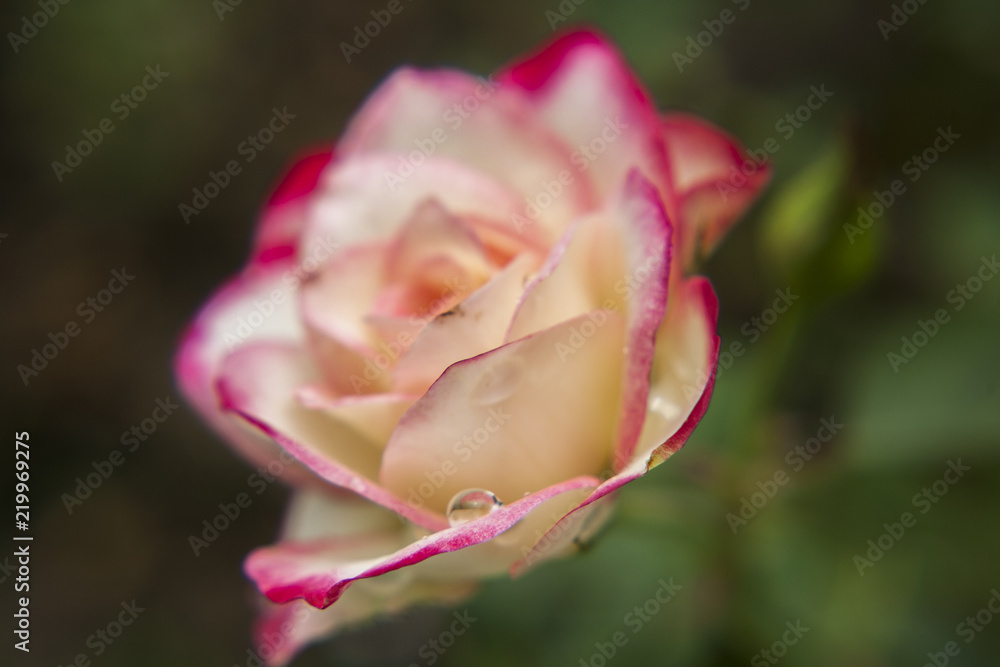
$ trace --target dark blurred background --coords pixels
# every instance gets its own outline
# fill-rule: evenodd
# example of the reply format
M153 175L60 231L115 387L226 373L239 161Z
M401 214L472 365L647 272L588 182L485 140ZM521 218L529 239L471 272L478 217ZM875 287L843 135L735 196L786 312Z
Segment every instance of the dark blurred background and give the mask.
M681 4L626 0L477 3L413 0L348 64L340 47L386 2L70 1L42 22L39 3L17 0L2 8L3 161L1 237L3 471L13 470L14 432L31 435L32 637L30 657L13 650L14 573L2 569L3 664L67 665L81 652L101 665L245 665L254 596L239 567L245 552L274 539L288 491L275 484L197 558L186 539L245 487L250 469L182 405L70 514L62 499L120 444L122 434L151 416L158 400L178 400L169 362L181 329L213 289L243 264L259 205L291 158L334 141L365 95L401 62L490 72L574 22L589 22L615 39L664 109L689 110L723 126L755 150L775 138L774 177L765 196L704 267L720 294L722 345L743 344L720 372L713 406L685 450L621 495L617 519L588 552L515 581L491 580L468 606L478 621L437 663L443 665L603 665L597 644L624 630L628 640L608 662L617 665L920 665L924 664L995 665L1000 655L1000 621L986 605L999 606L1000 279L976 284L977 271L1000 249L998 4L987 0L811 3L706 0ZM425 665L418 647L448 627L450 610L421 609L312 647L295 665ZM278 107L296 117L188 226L177 211ZM27 386L17 369L72 320L82 329ZM672 577L683 590L636 633L624 618ZM99 655L87 641L133 599L146 611ZM52 168L105 117L115 126L69 173ZM792 132L778 122L806 102L812 85L834 94ZM98 294L122 267L135 279L98 312L77 306ZM864 230L857 219L898 178L906 190ZM925 169L905 165L949 129L960 136ZM818 434L823 418L843 426L808 459L794 451ZM133 109L113 101L149 79L147 68L164 73ZM762 330L776 290L791 290L795 305ZM906 511L916 518L900 538L883 535ZM753 515L748 504L762 488L778 489ZM953 483L937 482L958 461L970 469ZM3 473L3 497L13 512L11 474ZM0 562L14 550L4 521ZM943 308L948 318L935 329L927 324Z

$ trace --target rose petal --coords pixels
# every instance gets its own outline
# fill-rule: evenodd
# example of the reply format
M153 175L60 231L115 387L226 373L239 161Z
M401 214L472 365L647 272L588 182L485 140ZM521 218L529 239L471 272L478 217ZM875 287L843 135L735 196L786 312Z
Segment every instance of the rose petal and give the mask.
M521 557L508 567L511 578L517 578L546 561L567 557L577 552L590 542L611 518L614 508L613 498L605 497L582 507L578 504L572 507L567 507L563 514L550 515L552 523L547 530L535 532L536 539L533 544L521 547Z
M709 254L735 221L758 195L769 179L770 165L759 166L747 157L744 149L739 142L716 127L698 118L683 114L669 114L662 119L662 131L680 206L683 223L683 245L685 264L689 266L694 259ZM747 178L739 171L745 160L754 167L754 173Z
M349 548L360 554L367 554L367 549L359 544L352 547L331 542L287 543L254 551L247 559L244 567L247 574L271 601L281 602L301 598L317 608L325 608L336 602L348 587L357 580L386 575L423 562L429 558L481 545L500 536L546 502L568 492L575 499L599 483L594 477L577 477L538 491L475 520L434 533L393 552L380 556L365 556L352 562L345 562ZM464 560L474 562L476 553L471 553Z
M315 382L317 372L310 358L299 348L275 344L246 347L227 357L219 385L219 392L224 408L238 415L276 441L287 451L326 481L359 494L402 515L417 524L434 530L446 524L441 516L409 506L384 488L374 482L379 464L378 447L366 442L362 436L323 412L307 409L294 399L296 388Z
M308 326L327 336L341 340L350 346L363 349L372 343L371 334L364 320L385 284L385 268L387 248L384 244L373 243L365 245L355 245L334 256L324 268L311 275L303 287L301 297L302 315Z
M519 87L558 135L574 150L573 162L577 172L585 173L599 197L607 197L616 192L632 168L638 168L661 189L664 196L669 197L669 180L660 136L658 116L651 98L612 43L592 30L576 30L564 34L535 54L501 72L497 77L503 84Z
M464 276L448 276L438 277L439 282L467 277L480 285L493 270L482 243L473 230L460 218L452 214L436 199L427 199L419 205L410 219L400 231L389 251L387 266L390 276L399 280L415 281L423 276L418 273L428 259L443 255L463 269Z
M467 488L486 488L506 502L578 474L593 474L605 468L611 451L621 375L620 353L623 340L623 319L619 314L596 311L450 366L421 399L403 416L383 454L379 479L403 498L418 495L431 507L442 512L453 495ZM434 493L417 492L433 477ZM559 408L539 411L539 407L556 400Z
M650 376L657 347L656 334L663 320L666 309L670 275L672 227L663 209L655 187L634 171L629 176L622 204L625 209L619 219L625 259L624 295L619 297L627 313L626 338L627 353L622 383L623 391L615 446L614 469L619 470L630 460L645 418Z
M338 630L360 623L380 614L398 611L419 602L451 603L462 599L474 590L475 583L456 581L443 583L417 581L411 576L360 582L346 591L335 606L324 610L316 609L300 599L280 605L263 600L255 634L257 644L255 649L268 665L284 665L305 646ZM299 491L292 496L282 532L283 543L308 542L322 540L328 543L354 545L368 540L370 544L383 540L401 547L409 542L400 536L403 526L394 513L353 495L338 496L310 491ZM328 556L336 561L336 551Z
M383 152L359 154L338 162L325 172L310 209L303 244L307 245L331 238L341 243L359 243L393 236L411 216L417 206L428 199L436 199L451 213L471 222L490 247L507 247L512 255L525 245L541 248L545 242L534 227L518 231L511 218L515 212L522 211L524 206L515 193L502 183L466 164L433 154L401 182L386 184L386 177L396 173L402 157Z
M335 605L320 610L299 599L281 605L262 599L260 616L255 627L256 653L262 657L266 654L271 655L263 661L269 667L280 667L286 664L309 643L326 638L340 630L348 629L380 615L398 613L409 607L420 604L437 604L453 606L473 593L478 585L474 582L452 582L442 583L415 581L390 598L380 589L378 579L358 581L346 590Z
M672 228L661 205L658 190L633 169L620 193L604 212L581 220L564 235L536 279L528 286L511 324L507 339L515 339L597 308L625 313L626 321L626 349L618 427L615 443L615 469L621 469L630 458L644 419L657 330L665 312L670 274L670 247Z
M566 525L576 520L574 516L626 484L637 479L664 461L683 446L707 410L714 385L720 338L715 334L718 311L718 303L710 283L702 277L693 277L680 286L669 299L669 309L658 333L657 356L654 362L651 406L636 450L630 462L616 474L605 481L579 505L560 519L541 541L553 539L552 535L572 529ZM663 413L674 399L679 400L675 410ZM517 563L512 571L517 572L525 567L525 563ZM537 553L533 549L527 556Z
M308 385L297 389L297 399L308 408L323 411L352 428L381 450L385 445L399 420L404 413L417 399L420 395L392 394L377 394L357 396L335 396L322 385Z
M687 438L677 439L693 416L698 414L700 404L706 409L713 387L720 339L716 333L718 302L710 282L698 276L687 279L671 296L667 313L657 334L656 355L651 375L650 394L650 407L633 461L665 456L668 449L675 452ZM657 465L660 461L656 460L650 466Z
M458 361L470 358L498 347L504 343L504 333L522 293L524 282L536 264L535 257L523 253L497 273L489 282L452 309L434 318L420 333L393 371L393 385L398 392L422 395L448 366Z
M307 218L308 197L315 189L323 171L331 161L333 156L332 149L326 148L300 158L290 167L269 198L256 230L251 263L262 263L295 256L299 240Z
M461 219L451 214L435 199L427 199L419 205L388 248L385 259L386 285L372 307L370 318L407 318L427 321L446 310L486 281L494 269L487 251L474 231Z
M284 667L306 646L330 635L337 630L365 620L378 613L377 603L358 590L351 596L345 595L335 608L319 610L300 600L285 604L275 604L265 599L260 602L258 616L254 629L255 645L250 650L254 657L259 657L267 667ZM246 664L255 664L247 657Z
M545 193L546 185L558 180L563 173L572 176L574 172L569 149L553 134L517 90L510 91L461 72L443 70L425 71L401 68L376 90L355 117L338 145L338 154L352 156L362 152L387 151L423 159L429 154L445 156L467 164L504 184L517 194L518 199L536 200ZM591 190L582 178L562 184L559 196L551 196L537 216L538 225L547 239L555 239L576 215L593 207ZM465 103L477 105L474 110L458 112ZM415 158L409 157L417 173L423 168Z
M343 424L319 411L306 408L295 399L297 388L318 380L315 367L310 357L298 347L288 345L266 343L245 346L232 353L224 360L218 382L219 394L224 407L234 412L245 413L281 431L292 438L307 441L325 455L373 479L378 469L378 451Z
M183 336L174 364L179 387L185 398L211 427L255 465L267 464L281 451L274 442L246 426L241 420L220 409L215 383L221 371L223 359L234 349L261 341L298 342L303 338L302 328L290 298L283 299L283 303L275 304L269 300L276 289L285 294L289 287L282 282L282 276L291 264L290 257L247 269L219 290L203 307ZM268 301L274 308L266 318L256 304ZM301 478L304 472L294 465L288 474L293 478Z
M384 390L388 385L389 378L380 374L366 373L370 361L375 357L374 336L365 319L384 285L386 244L371 243L352 246L339 253L321 270L310 275L301 292L302 317L308 329L311 346L321 364L321 369L328 385L338 394L369 393Z
M331 538L345 539L383 534L397 534L402 524L396 515L387 509L334 487L327 486L321 491L313 489L297 490L292 494L286 510L281 532L282 540L303 541Z
M526 285L518 301L503 340L508 342L519 339L601 307L600 295L591 277L595 274L613 273L614 269L604 268L608 264L620 265L615 241L608 239L604 228L610 226L605 217L598 213L580 218L568 229L554 246L540 269ZM611 242L609 246L602 246L600 242L605 239Z

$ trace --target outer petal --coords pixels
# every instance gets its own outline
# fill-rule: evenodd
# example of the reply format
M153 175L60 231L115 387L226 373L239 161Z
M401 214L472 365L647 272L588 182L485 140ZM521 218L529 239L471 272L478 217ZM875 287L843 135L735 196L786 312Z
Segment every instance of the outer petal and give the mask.
M255 234L252 263L265 263L295 255L307 217L308 200L319 182L321 174L333 158L332 149L326 148L304 156L293 164L274 191L265 206Z
M410 217L417 206L428 199L436 199L450 212L475 223L480 236L496 245L543 247L544 241L533 226L519 231L511 219L524 205L515 192L499 180L471 166L436 154L429 157L401 182L386 183L387 177L397 173L402 156L381 151L354 155L332 166L323 175L309 212L304 237L305 245L329 238L351 244L393 236Z
M601 35L591 30L577 30L565 33L537 53L501 72L497 77L503 84L521 89L559 136L574 149L574 165L584 172L600 197L606 197L617 191L631 169L638 168L657 185L666 199L670 197L669 177L659 130L659 120L650 97L615 47Z
M716 328L718 308L717 300L711 284L704 278L695 276L686 280L673 291L664 322L657 334L656 353L650 385L650 405L633 462L649 457L655 459L651 465L659 464L658 457L668 457L670 447L678 448L687 439L677 439L703 402L705 410L713 388L719 344Z
M527 103L520 91L510 91L460 72L441 70L426 72L403 68L391 75L367 101L350 125L338 146L338 154L352 156L360 152L379 151L422 156L431 152L463 162L505 184L521 198L535 200L545 192L545 185L555 180L564 172L572 176L574 170L569 149L550 130ZM540 227L548 239L555 239L576 215L591 208L594 202L589 186L580 178L563 185L560 196L553 196L537 217ZM478 104L474 111L459 115L453 108L470 99Z
M219 290L204 306L184 334L175 359L175 371L180 389L188 401L219 434L252 462L262 464L274 458L280 451L271 440L263 437L220 409L214 386L223 358L237 346L259 340L300 341L304 335L289 293L298 286L284 279L296 267L292 264L299 237L305 224L307 200L315 188L321 173L332 158L332 150L326 149L305 156L293 165L270 197L257 228L251 260L242 273ZM275 289L283 297L268 316L262 313L256 302L274 302ZM302 477L304 472L293 470L288 473L293 477ZM256 322L254 315L261 317L260 325L251 326L250 320Z
M401 420L383 454L379 479L400 496L425 498L428 506L442 511L453 495L467 488L486 488L506 502L550 485L572 475L593 474L604 469L611 453L621 373L620 355L624 327L621 315L597 310L599 317L582 316L451 366ZM555 397L558 408L539 412L539 406L551 405ZM434 476L433 492L420 492Z
M256 652L269 667L280 667L286 664L308 644L328 637L336 632L362 623L380 615L397 613L416 604L436 604L453 605L466 598L474 592L477 585L471 582L451 582L445 583L414 581L395 597L387 598L379 588L378 580L363 580L348 588L335 605L320 610L299 599L283 604L275 604L265 599L261 601L261 612L255 628Z
M630 462L618 473L605 481L580 504L561 519L524 559L511 569L517 574L534 560L538 560L552 541L558 542L560 533L573 533L574 522L584 523L575 516L626 484L640 477L675 453L687 440L707 410L714 385L720 338L715 334L718 309L717 300L709 282L703 278L695 277L686 281L671 296L669 309L657 336L657 355L654 365L650 405L637 448Z
M436 529L446 525L443 517L408 505L384 488L372 481L376 475L378 463L378 448L367 442L360 434L325 413L305 408L294 399L296 388L316 382L315 369L307 355L298 348L278 345L263 345L241 350L228 357L218 389L225 408L238 415L276 441L286 450L326 481L359 494L429 529Z
M301 598L316 607L324 608L334 603L353 582L392 573L421 563L427 559L483 544L496 539L543 505L566 493L575 498L583 491L594 488L600 480L592 477L578 477L531 494L478 519L434 533L387 555L345 563L337 545L316 542L304 544L288 544L254 551L245 563L245 571L271 600L281 602Z
M624 370L622 403L615 446L614 469L619 471L632 457L646 413L646 406L656 346L656 333L663 320L666 309L670 274L672 229L653 186L633 172L630 176L627 187L622 232L626 270L624 302L627 314L626 361Z
M218 385L220 398L224 407L238 413L244 413L278 428L292 437L310 442L326 456L354 469L360 474L373 477L378 465L377 451L358 434L322 412L306 408L295 399L297 389L317 379L314 366L309 356L296 347L276 344L257 344L244 347L229 355L224 362Z
M306 646L331 634L339 629L375 616L378 612L375 601L368 598L359 591L355 595L343 597L341 604L332 609L321 611L301 601L278 605L261 599L258 618L254 628L255 646L252 650L253 654L263 660L268 667L281 667L287 664Z
M215 384L221 370L223 359L234 349L260 341L297 342L303 338L303 333L291 298L276 306L269 317L262 317L254 302L269 299L275 290L288 290L280 278L291 265L291 258L286 258L257 267L250 267L218 291L202 309L184 335L175 360L175 370L181 392L207 423L249 460L257 465L265 464L276 457L281 450L271 440L250 429L239 419L221 410ZM247 319L253 314L261 317L259 326L251 327ZM290 474L302 475L301 471Z
M262 599L260 617L256 625L254 650L269 666L284 665L306 645L341 629L360 623L380 614L391 613L420 602L452 603L464 598L474 589L474 585L457 581L445 583L412 581L411 577L406 581L366 581L347 590L336 606L323 610L317 609L300 600L280 605ZM342 541L377 541L380 537L399 535L402 525L394 514L378 506L350 495L335 497L325 493L299 492L292 497L281 538L287 542L338 539Z
M507 568L511 577L519 577L543 562L570 556L589 543L611 518L614 508L613 497L606 496L581 507L579 504L560 514L551 516L552 522L547 530L536 532L534 543L521 548L521 557Z
M359 539L373 539L379 535L394 535L399 532L402 524L397 516L389 510L352 494L343 494L328 486L321 490L298 490L294 492L287 507L281 531L281 540L304 541L332 538L344 540Z
M736 220L757 196L769 179L770 166L766 164L759 166L746 156L745 150L735 139L703 120L683 114L671 114L663 118L662 130L683 220L682 238L686 265L690 266L692 261L709 254ZM740 170L745 163L755 170L748 178Z

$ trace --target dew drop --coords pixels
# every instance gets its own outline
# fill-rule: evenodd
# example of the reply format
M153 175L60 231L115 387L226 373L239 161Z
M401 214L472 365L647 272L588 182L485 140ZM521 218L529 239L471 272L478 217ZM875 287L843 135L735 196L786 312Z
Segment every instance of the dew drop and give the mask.
M501 507L502 503L495 494L487 490L479 489L467 489L455 495L448 504L447 511L447 516L451 526L458 526L487 515Z
M525 364L520 357L511 357L497 363L484 372L471 393L471 399L479 405L490 406L500 402L512 395L520 384L524 376Z

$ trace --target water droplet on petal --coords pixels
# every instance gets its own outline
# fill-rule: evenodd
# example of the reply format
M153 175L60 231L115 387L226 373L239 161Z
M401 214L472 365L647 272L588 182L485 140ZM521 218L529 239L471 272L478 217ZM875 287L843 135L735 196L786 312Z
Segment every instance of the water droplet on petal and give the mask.
M487 515L501 507L502 503L496 495L488 490L478 489L468 489L455 495L448 504L447 515L449 522L452 527L460 525Z
M510 357L500 361L485 371L471 393L471 398L474 402L484 406L494 405L509 397L518 387L523 379L525 362L519 357Z

